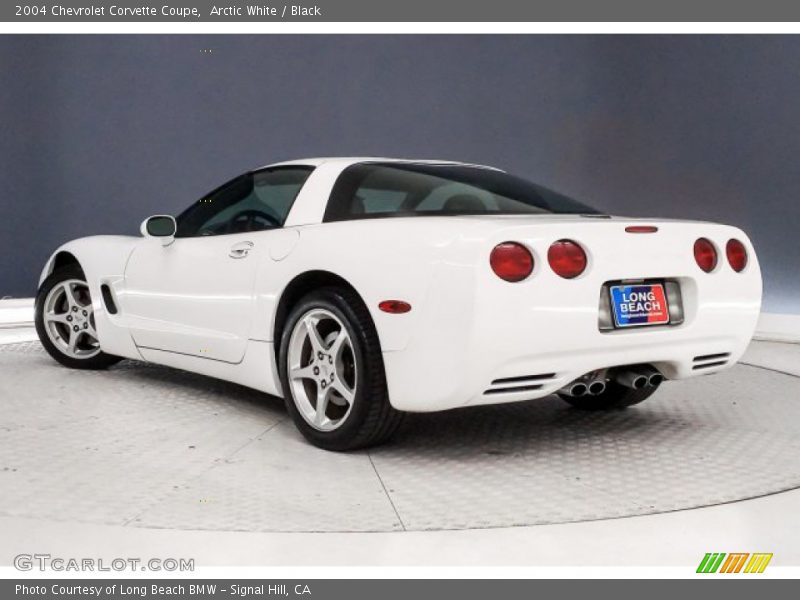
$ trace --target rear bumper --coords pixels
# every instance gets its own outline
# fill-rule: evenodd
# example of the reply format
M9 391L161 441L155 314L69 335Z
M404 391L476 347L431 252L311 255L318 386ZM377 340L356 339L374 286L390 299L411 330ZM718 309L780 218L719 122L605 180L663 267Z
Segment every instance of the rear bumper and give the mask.
M396 409L417 412L437 411L466 406L530 400L550 395L572 381L591 371L611 367L646 363L654 366L668 379L681 379L718 372L730 367L741 357L749 342L756 321L752 318L752 327L743 327L744 320L736 321L737 331L696 337L684 331L653 331L621 345L605 344L587 346L584 341L574 339L574 348L555 351L497 353L492 356L465 356L461 368L453 367L444 370L430 369L408 351L383 354L390 379L390 398Z
M667 261L655 268L645 255L640 266L629 260L624 272L591 264L586 273L575 280L560 279L538 260L533 276L517 285L501 281L481 265L473 268L449 266L450 272L432 284L423 315L419 315L408 344L404 350L383 353L391 402L397 409L417 412L436 411L464 406L528 400L546 396L586 373L605 368L645 363L653 365L668 379L680 379L718 372L732 366L743 354L755 331L761 303L761 275L753 249L749 246L751 261L744 273L736 273L725 264L709 274L699 271L690 254L686 259ZM680 281L685 319L681 325L648 327L601 332L598 326L600 289L604 283L621 279L666 277Z

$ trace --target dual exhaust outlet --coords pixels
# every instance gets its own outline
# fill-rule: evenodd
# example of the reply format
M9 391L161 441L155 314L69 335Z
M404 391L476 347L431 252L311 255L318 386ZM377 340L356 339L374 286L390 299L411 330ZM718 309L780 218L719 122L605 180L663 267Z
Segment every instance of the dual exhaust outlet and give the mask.
M606 381L602 379L586 380L581 379L574 382L565 387L562 391L569 395L569 396L578 397L589 395L597 396L603 393L606 388Z
M664 379L663 375L651 367L639 367L637 368L619 370L609 378L619 384L634 390L638 390L647 387L657 387ZM586 376L572 382L563 388L561 392L574 397L589 396L596 396L602 394L606 388L606 379L593 376Z
M622 385L632 389L637 390L647 387L657 387L664 379L663 375L653 368L648 367L637 370L623 371L617 374L615 380Z

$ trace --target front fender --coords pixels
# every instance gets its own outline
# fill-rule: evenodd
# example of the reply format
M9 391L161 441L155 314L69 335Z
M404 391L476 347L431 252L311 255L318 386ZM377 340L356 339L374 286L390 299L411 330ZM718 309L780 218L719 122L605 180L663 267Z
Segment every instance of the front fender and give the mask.
M67 253L76 259L84 273L91 294L97 332L101 349L110 354L132 358L142 359L133 342L124 319L121 315L112 315L108 313L102 300L101 285L107 285L115 299L124 293L124 275L127 262L135 246L142 238L127 236L92 236L67 242L54 251L46 263L40 275L39 287L52 272L59 256Z
M66 253L72 255L79 263L87 277L98 277L110 274L117 274L123 277L125 265L135 245L141 238L126 236L101 235L81 238L67 242L56 249L47 260L40 274L38 286L52 273L57 257L61 254Z

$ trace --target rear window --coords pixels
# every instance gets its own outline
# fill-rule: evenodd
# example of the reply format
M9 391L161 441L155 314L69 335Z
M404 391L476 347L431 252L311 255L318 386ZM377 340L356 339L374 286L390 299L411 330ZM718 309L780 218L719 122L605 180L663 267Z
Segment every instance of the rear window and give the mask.
M408 216L511 214L598 214L597 210L573 199L525 180L493 169L458 165L385 163L360 163L345 169L334 184L324 218L325 222L379 217Z

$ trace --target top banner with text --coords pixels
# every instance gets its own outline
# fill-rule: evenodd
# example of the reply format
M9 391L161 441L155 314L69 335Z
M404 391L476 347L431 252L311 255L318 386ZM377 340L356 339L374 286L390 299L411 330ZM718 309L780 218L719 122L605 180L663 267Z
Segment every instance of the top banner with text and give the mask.
M510 22L757 22L800 21L800 2L792 0L673 0L666 2L655 0L533 0L526 2L518 0L304 0L271 2L266 0L19 0L0 4L0 22L147 22L170 21L199 22Z

